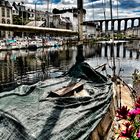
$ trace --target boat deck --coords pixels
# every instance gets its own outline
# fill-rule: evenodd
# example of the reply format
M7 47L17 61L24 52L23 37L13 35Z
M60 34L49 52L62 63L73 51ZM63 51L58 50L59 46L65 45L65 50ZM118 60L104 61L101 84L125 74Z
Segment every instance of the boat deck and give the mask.
M135 97L134 96L134 92L133 88L130 87L125 83L121 81L120 80L118 85L118 83L114 83L114 94L115 110L116 110L121 107L123 106L127 106L128 109L132 109L134 105L134 101ZM119 137L120 132L123 130L125 130L125 126L122 124L126 121L124 120L120 120L116 117L117 113L116 115L115 113L115 117L111 127L108 138L107 140L112 140L110 139L119 140L125 140L126 138Z

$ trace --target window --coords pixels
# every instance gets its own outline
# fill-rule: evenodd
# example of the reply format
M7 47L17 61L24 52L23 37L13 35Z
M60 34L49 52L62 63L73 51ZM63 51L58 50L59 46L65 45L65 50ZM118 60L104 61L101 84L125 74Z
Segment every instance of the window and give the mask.
M10 24L10 20L8 18L7 20L7 24Z
M2 18L2 23L5 24L5 20L6 19Z
M1 31L1 36L4 38L6 34L6 31Z
M6 8L2 7L2 17L5 17L5 9Z
M11 36L11 32L9 30L8 35L9 38Z
M7 9L7 17L10 17L10 9Z

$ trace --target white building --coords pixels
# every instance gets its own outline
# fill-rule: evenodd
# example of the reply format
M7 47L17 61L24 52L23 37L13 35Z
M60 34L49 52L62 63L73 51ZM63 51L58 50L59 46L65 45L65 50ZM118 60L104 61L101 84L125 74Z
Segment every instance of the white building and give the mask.
M74 19L73 13L68 11L67 11L64 13L60 14L60 20L65 22L66 23L72 24L71 25L71 29L77 31L78 31L77 26L77 18ZM75 28L76 26L76 30Z
M13 21L12 18L13 20L12 15L12 7L8 1L2 0L0 2L0 23L7 24L12 24L13 22ZM12 36L12 32L8 31L0 31L0 38L7 38Z
M49 24L53 25L50 27L64 29L68 29L72 30L73 29L72 24L72 23L69 17L64 17L63 15L59 14L54 14L52 17L52 23Z
M14 8L16 7L12 7L12 14L16 16L19 16L19 11Z
M31 20L35 20L35 19L39 21L47 19L46 18L46 12L44 11L33 9L27 9L27 10L29 14L29 19Z
M78 24L79 26L78 19L78 9L74 8L73 9L69 9L59 10L56 9L54 13L57 13L55 14L56 16L54 19L55 26L57 26L58 27L60 23L60 21L64 21L67 23L70 23L71 24L71 28L67 28L65 29L70 29L74 31L78 31L77 32L79 31L78 27L79 29ZM83 22L83 30L83 34L85 38L94 38L96 37L98 33L97 30L97 26L94 22L90 21L86 21L88 22ZM85 20L85 15L86 11L83 11L83 21ZM59 22L58 18L60 18L60 20ZM61 25L60 27L63 28ZM66 20L67 19L69 20Z
M84 22L83 23L83 33L85 38L96 38L98 33L97 29L97 25L92 21L86 21Z

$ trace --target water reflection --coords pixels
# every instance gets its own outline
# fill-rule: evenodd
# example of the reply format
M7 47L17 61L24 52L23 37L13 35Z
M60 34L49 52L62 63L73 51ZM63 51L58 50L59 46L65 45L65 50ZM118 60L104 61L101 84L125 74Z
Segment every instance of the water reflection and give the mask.
M109 58L114 57L118 58L116 57L123 59L123 58L134 59L139 59L139 49L128 48L126 44L127 43L122 44L117 44L113 45L109 44L102 44L101 46L102 51L103 52L99 51L98 52L102 53L98 55L102 57L107 57ZM100 48L99 49L100 51Z
M0 62L1 60L0 67L0 71L1 69L0 76L0 83L2 88L4 88L2 86L5 86L6 82L8 84L6 88L10 87L9 86L9 84L31 84L49 77L50 76L48 73L49 71L61 69L65 68L66 69L69 64L75 63L73 62L72 61L73 53L74 49L73 48L61 47L63 48L56 49L52 48L46 49L48 48L40 49L36 50L38 51L19 50L15 51L11 50L12 51L6 51L0 52Z
M139 69L140 65L139 59L140 51L140 45L139 47L140 41L134 41L132 42L128 42L115 44L114 43L113 48L111 44L103 44L99 47L101 47L101 54L97 55L99 56L94 56L93 58L88 61L90 65L94 66L92 67L97 67L95 66L100 65L106 63L108 67L107 70L107 72L112 74L112 70L110 68L114 67L113 66L113 58L115 58L116 72L118 74L123 77L126 82L132 84L132 73L133 73L135 69ZM99 50L98 52L100 52Z
M77 52L77 48L73 46L72 47L64 46L63 47L57 48L47 48L39 49L36 51L21 50L13 51L14 50L0 52L0 62L1 60L0 67L0 79L1 89L2 91L5 86L7 83L7 87L11 87L9 85L27 84L31 84L43 79L48 78L49 78L53 75L51 73L57 72L56 73L61 71L66 70L72 66L75 62L75 60ZM112 67L112 58L115 57L117 67L119 67L118 72L120 68L120 67L127 72L128 76L135 68L139 68L140 64L138 63L139 59L139 43L133 43L135 44L131 43L131 46L135 46L135 48L131 47L128 47L130 43L116 44L112 45L108 44L101 44L85 45L83 48L83 54L86 60L87 61L94 67L95 67L104 63L108 63L109 66Z

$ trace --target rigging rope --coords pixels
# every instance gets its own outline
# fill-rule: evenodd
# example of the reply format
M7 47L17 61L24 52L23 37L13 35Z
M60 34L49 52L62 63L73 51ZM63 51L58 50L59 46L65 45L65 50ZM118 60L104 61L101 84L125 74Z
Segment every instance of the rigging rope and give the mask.
M118 20L119 13L118 9L119 11L118 7L119 8L118 6L119 0L117 0L117 18Z
M106 15L105 4L104 0L102 0L102 3L104 15L104 19L106 20Z

